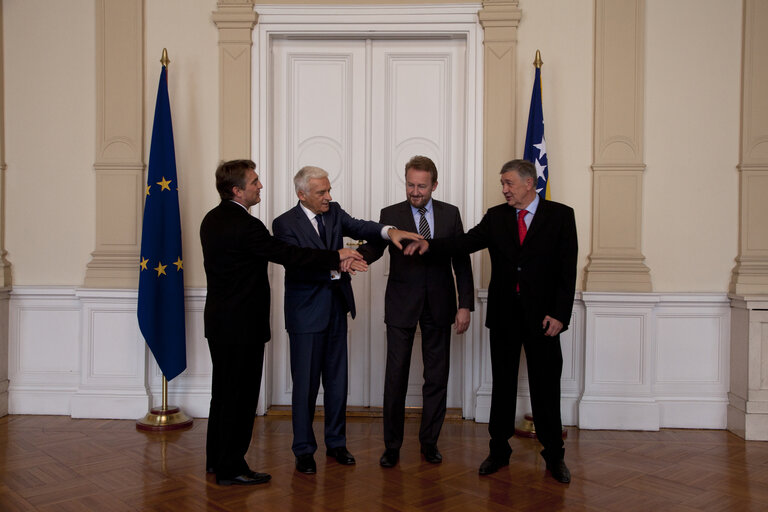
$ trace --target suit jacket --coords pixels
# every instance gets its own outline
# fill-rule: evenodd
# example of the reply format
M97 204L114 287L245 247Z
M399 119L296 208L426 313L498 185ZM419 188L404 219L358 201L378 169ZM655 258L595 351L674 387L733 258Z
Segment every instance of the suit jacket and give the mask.
M326 329L329 322L332 294L336 286L344 298L347 309L354 319L356 313L353 293L349 273L342 273L338 282L332 282L329 272L306 267L302 265L286 265L285 282L285 322L288 333L306 333L321 332ZM273 231L276 237L288 243L302 247L327 248L337 250L343 248L343 236L367 240L380 239L383 225L375 222L355 219L345 212L338 203L332 202L328 212L323 215L326 235L325 246L321 241L314 227L299 204L273 220Z
M506 324L518 284L526 321L530 329L540 329L544 316L549 315L563 323L563 330L567 329L572 311L575 289L577 253L577 237L573 210L567 206L556 202L541 200L521 247L519 240L515 207L504 204L490 208L479 224L458 238L434 240L430 242L429 252L442 253L469 253L485 248L489 249L492 267L488 295L488 310L486 320L486 328L515 328Z
M426 303L437 326L449 326L454 322L457 309L456 290L454 283L454 271L458 288L458 306L474 310L474 288L471 264L468 254L459 254L454 256L427 254L423 256L406 256L392 244L382 240L376 240L358 248L370 264L381 256L385 248L389 246L390 266L385 298L385 323L394 327L411 328L416 326ZM456 237L464 233L459 209L450 204L433 199L434 229L433 237ZM404 230L418 232L410 205L407 200L381 209L380 223L394 225Z
M327 251L303 249L289 245L271 236L262 222L248 213L243 207L227 199L206 214L201 224L200 232L207 283L207 293L204 314L205 337L226 344L265 343L270 339L270 289L266 264L271 261L285 265L311 266L326 269L339 268L339 254L335 251Z

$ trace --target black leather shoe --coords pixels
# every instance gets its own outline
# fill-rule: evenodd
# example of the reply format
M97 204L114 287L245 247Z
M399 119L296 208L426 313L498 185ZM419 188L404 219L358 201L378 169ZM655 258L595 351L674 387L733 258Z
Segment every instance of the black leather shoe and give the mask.
M326 454L327 456L334 457L339 464L346 465L354 465L356 462L354 456L348 451L346 447L343 446L341 447L327 449Z
M426 445L421 447L421 452L424 456L426 461L433 464L438 464L442 462L442 456L438 449L436 445Z
M229 478L216 479L217 484L224 486L235 485L254 485L266 483L270 481L271 475L263 473L256 473L252 471L248 473Z
M509 465L508 460L502 461L496 459L490 454L481 464L479 470L479 475L489 475L497 472L500 468Z
M399 460L399 450L395 449L387 448L383 454L380 459L380 465L386 468L390 468L395 466Z
M546 468L551 474L553 478L559 482L564 483L569 483L571 479L570 472L563 459L559 459L559 460L551 462L547 462Z
M314 458L312 454L305 454L296 457L295 463L297 471L306 474L316 474L316 464Z

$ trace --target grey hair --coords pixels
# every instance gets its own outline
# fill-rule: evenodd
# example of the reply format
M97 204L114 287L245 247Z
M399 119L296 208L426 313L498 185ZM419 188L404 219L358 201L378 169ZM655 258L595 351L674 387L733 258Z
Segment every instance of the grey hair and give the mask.
M531 162L525 160L518 159L507 162L503 165L500 174L503 174L510 171L514 171L524 180L530 177L533 181L535 186L538 178L535 167Z
M306 194L309 193L309 181L312 179L320 179L328 177L328 173L320 167L312 166L304 166L298 171L293 180L296 192L301 191Z

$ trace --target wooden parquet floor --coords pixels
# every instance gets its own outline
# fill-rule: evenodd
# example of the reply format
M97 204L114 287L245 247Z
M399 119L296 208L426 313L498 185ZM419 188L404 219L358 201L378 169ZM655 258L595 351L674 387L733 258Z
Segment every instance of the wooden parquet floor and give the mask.
M417 438L418 418L407 419L406 440L398 467L384 470L377 462L383 450L380 418L349 418L348 447L357 458L357 466L342 466L324 456L324 446L317 453L318 473L313 476L296 473L292 454L290 416L257 417L248 460L254 470L270 472L274 478L268 484L250 487L219 487L204 468L206 420L197 418L190 430L168 434L148 434L136 431L133 421L109 420L77 420L62 416L7 416L0 419L0 511L88 511L111 512L136 511L256 511L301 512L317 510L352 511L622 511L731 511L768 510L768 443L744 441L726 431L664 430L658 432L588 431L569 428L566 443L566 460L574 477L570 485L559 484L546 474L534 440L513 438L511 464L492 476L480 477L476 469L487 454L487 425L452 419L445 424L439 443L444 463L432 466L421 459ZM316 433L321 440L322 423L315 423Z

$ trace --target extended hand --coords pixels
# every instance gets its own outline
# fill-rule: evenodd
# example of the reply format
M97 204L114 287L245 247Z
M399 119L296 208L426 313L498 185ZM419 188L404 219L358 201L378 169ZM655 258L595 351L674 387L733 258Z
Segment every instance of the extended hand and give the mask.
M353 275L358 271L364 272L368 270L367 262L351 258L341 261L340 270L343 272L347 272Z
M389 237L391 242L399 249L403 249L402 245L400 242L405 239L412 240L420 240L424 238L417 233L409 232L393 228L390 228L388 232Z
M470 312L468 308L459 308L456 313L455 322L454 326L457 334L463 334L468 329L470 322Z
M542 327L544 330L544 336L554 336L558 335L561 331L563 327L563 323L556 319L548 315L547 315L542 322Z
M406 246L403 250L405 255L411 255L418 254L422 255L428 251L429 243L425 240L414 240Z
M356 250L348 248L343 248L338 250L339 255L341 261L351 258L357 260L364 261L363 255Z

